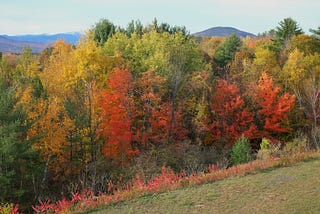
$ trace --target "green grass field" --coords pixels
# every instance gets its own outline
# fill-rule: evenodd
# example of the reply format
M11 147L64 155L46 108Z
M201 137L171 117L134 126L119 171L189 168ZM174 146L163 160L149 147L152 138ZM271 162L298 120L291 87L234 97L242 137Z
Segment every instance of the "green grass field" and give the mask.
M184 189L176 190L160 194L149 194L128 202L122 202L110 205L109 206L85 212L83 213L92 213L96 214L109 213L209 213L291 213L320 213L320 159L298 163L288 167L279 168L262 171L244 176L234 177L216 182Z

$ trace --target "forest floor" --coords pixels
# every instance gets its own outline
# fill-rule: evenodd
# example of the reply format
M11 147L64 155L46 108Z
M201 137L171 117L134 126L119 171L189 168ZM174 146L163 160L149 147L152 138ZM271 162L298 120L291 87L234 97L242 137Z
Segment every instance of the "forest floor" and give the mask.
M134 200L112 204L92 210L88 210L82 213L102 214L103 213L320 213L320 159L313 159L284 167L261 170L244 175L229 178L211 183L205 184L183 189L180 189L158 194L146 194Z

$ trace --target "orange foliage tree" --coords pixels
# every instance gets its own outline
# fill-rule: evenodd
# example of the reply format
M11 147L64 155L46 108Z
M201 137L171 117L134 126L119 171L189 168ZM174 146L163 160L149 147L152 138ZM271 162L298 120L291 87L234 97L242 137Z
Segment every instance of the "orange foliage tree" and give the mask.
M280 94L281 87L275 86L274 87L273 78L264 72L259 79L257 87L255 93L255 99L258 105L257 117L262 124L260 128L260 133L261 137L267 137L274 140L272 135L286 132L290 129L287 127L282 126L288 118L288 113L293 107L295 103L295 97L288 93Z
M108 157L118 162L123 167L127 159L133 156L139 152L138 148L133 148L132 141L133 143L133 129L132 124L134 116L132 93L131 74L129 70L124 70L117 68L112 72L111 72L107 81L106 82L108 88L102 91L101 108L101 123L99 132L104 135L106 142L103 149L104 154Z
M167 79L151 71L143 72L141 77L136 82L136 104L137 108L135 108L136 112L135 125L135 139L144 146L148 147L150 143L156 144L161 143L165 143L170 140L174 142L182 140L186 134L186 130L180 125L183 117L181 105L179 106L173 111L174 115L172 126L172 133L169 137L170 124L172 121L171 106L169 102L164 99L166 91L164 86Z
M237 139L243 135L250 139L255 138L257 134L257 129L253 122L254 122L254 115L246 109L244 101L240 95L239 88L234 84L230 84L224 80L218 80L215 90L215 93L213 94L210 106L212 114L211 122L209 122L208 129L212 135L212 139L215 143L219 142L223 144L233 144Z
M69 90L64 86L65 82L63 75L66 70L72 69L72 63L71 58L73 50L72 45L66 43L61 40L57 40L52 46L52 50L48 56L48 58L42 65L42 71L28 74L32 77L30 86L24 91L21 101L22 102L27 104L28 120L33 124L28 128L27 137L31 139L35 139L33 146L41 155L42 161L46 163L41 186L45 183L50 172L50 179L63 181L61 180L70 174L69 155L70 139L70 134L75 127L74 121L68 115L64 107L64 101L67 96L71 94Z
M182 108L183 107L179 106L173 111L174 117L173 119L171 112L172 107L169 102L162 102L160 106L159 106L152 112L152 116L150 120L152 129L153 131L151 138L152 138L153 142L159 143L160 142L164 143L175 142L181 142L186 136L188 132L182 125L183 114L182 113ZM170 135L170 126L172 130Z
M149 146L149 143L157 143L161 141L161 137L166 136L165 132L159 132L159 126L166 126L167 122L166 118L162 117L159 113L161 110L161 98L164 92L162 85L165 83L165 78L161 77L150 70L146 72L142 73L141 78L137 79L135 86L136 90L136 97L138 98L136 101L136 117L135 123L136 131L135 135L137 140L146 148Z

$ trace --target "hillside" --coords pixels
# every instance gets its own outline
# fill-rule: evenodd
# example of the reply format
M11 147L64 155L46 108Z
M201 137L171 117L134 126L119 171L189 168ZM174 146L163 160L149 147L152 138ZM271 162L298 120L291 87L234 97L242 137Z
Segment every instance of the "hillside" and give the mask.
M255 35L251 33L239 30L235 28L229 27L215 27L196 33L192 34L195 36L206 37L227 37L234 33L239 37L247 37L247 36L251 37L255 37Z
M58 34L50 35L46 34L32 35L20 35L16 36L0 35L0 52L7 53L20 53L23 47L25 46L29 46L32 50L34 53L38 53L58 39L62 39L69 43L74 44L76 44L80 37L80 33L61 33L63 34Z
M149 194L132 201L119 203L110 206L104 209L88 211L82 213L92 213L96 214L109 213L320 213L320 184L319 175L320 159L305 162L301 162L292 166L261 171L255 174L250 174L245 176L235 177L216 182L184 189L172 191L160 194Z
M31 42L42 43L47 44L52 43L58 39L62 39L69 43L74 44L76 44L79 39L81 35L80 33L61 33L59 34L52 34L54 35L45 34L25 35L10 36L6 35L1 35L4 37L11 40L18 41Z
M47 44L33 42L19 41L15 41L11 39L9 39L3 36L0 36L0 52L7 53L20 53L22 50L24 46L29 46L33 51L33 52L37 53L39 52L48 46Z

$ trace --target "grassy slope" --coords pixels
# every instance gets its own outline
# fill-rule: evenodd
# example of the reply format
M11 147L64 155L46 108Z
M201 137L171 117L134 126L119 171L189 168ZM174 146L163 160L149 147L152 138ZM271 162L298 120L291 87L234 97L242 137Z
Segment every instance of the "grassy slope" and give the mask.
M172 191L160 194L146 195L137 199L132 201L119 203L103 208L85 213L93 213L97 214L101 213L320 213L320 159L303 162L291 166L264 171L239 177L235 177L212 183L198 186L190 188Z

